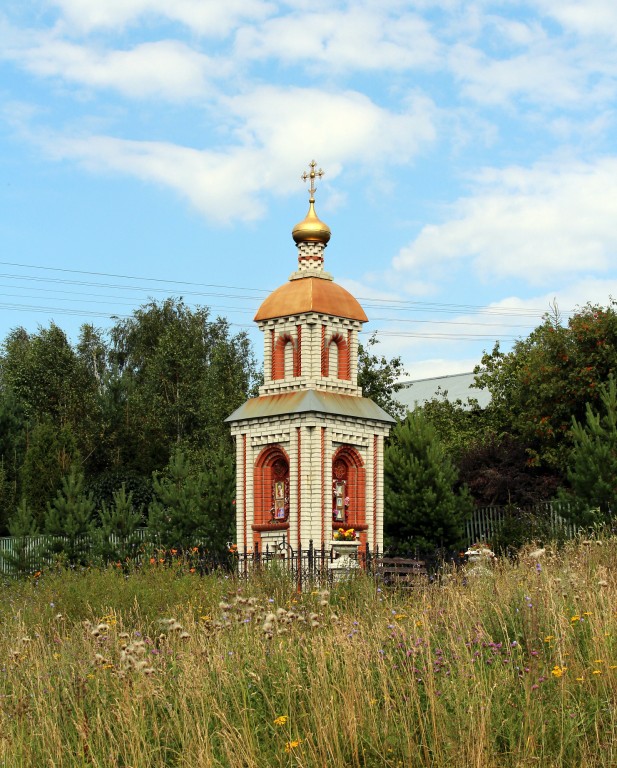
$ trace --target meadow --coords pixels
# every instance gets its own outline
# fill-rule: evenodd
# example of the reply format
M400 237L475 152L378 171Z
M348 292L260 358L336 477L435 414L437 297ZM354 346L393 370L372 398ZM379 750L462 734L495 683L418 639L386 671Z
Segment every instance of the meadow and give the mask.
M573 542L536 558L523 553L517 562L501 561L472 575L463 570L445 572L439 582L396 591L362 575L326 589L316 585L299 594L283 572L271 571L243 580L228 576L200 576L179 558L170 565L155 562L128 573L117 567L77 571L53 570L4 584L0 604L0 765L8 768L97 766L101 768L329 766L538 767L617 765L617 538Z

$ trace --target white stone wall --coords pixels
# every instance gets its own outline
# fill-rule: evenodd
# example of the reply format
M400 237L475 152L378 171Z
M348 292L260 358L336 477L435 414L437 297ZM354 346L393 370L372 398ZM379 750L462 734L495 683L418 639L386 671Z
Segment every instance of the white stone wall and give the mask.
M297 391L301 389L313 389L357 396L361 396L361 388L357 387L358 365L358 333L362 326L361 322L317 313L307 313L280 319L267 320L259 323L259 328L264 334L264 383L259 390L260 395L276 394ZM327 378L321 375L322 367L321 362L322 326L326 326L326 343L339 332L346 341L351 330L350 359L350 380L338 379L337 371L329 371ZM293 375L293 369L289 370L290 366L286 366L284 379L272 380L272 359L275 345L279 337L289 334L297 344L297 326L301 326L301 373L299 377Z
M246 475L247 507L247 545L250 550L253 544L254 505L253 500L253 468L261 450L267 445L276 444L284 449L290 459L290 512L288 541L295 550L298 544L298 427L300 427L301 533L301 548L308 548L311 538L315 546L321 546L322 530L327 545L331 537L332 471L332 456L341 445L349 445L355 448L361 456L364 464L366 481L366 521L368 525L368 540L372 549L375 541L379 547L383 548L383 441L389 430L388 424L369 420L359 420L348 417L325 417L314 414L284 415L270 420L262 419L233 423L232 434L236 437L237 447L239 491L236 496L237 500L238 547L243 547L242 515L243 511L242 483L243 434L247 434L247 470ZM374 471L373 457L374 435L378 435L377 446L377 529L373 528ZM326 426L324 453L325 472L322 484L321 427Z

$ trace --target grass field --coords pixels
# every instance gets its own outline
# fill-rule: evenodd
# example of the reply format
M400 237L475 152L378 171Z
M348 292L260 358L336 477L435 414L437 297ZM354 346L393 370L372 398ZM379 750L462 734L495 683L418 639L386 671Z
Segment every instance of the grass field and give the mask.
M162 766L261 766L434 766L491 767L617 766L617 539L571 543L557 553L546 552L539 561L523 556L517 564L503 562L480 574L447 573L439 584L420 585L410 591L390 591L361 576L326 592L317 587L298 595L283 574L271 572L245 582L228 577L200 577L179 561L171 566L150 565L126 576L120 569L50 572L4 585L0 605L0 765L10 768L84 766L148 768Z

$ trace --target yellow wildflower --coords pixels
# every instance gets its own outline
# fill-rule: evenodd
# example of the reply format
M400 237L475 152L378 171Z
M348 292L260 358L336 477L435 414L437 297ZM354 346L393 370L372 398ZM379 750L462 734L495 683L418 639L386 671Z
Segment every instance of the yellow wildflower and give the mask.
M571 617L571 622L572 622L580 621L580 615L575 615Z
M274 721L274 725L281 726L285 725L287 723L288 717L287 715L282 715L277 717Z
M566 670L566 667L560 667L556 664L551 672L552 675L557 678L561 678Z
M595 675L599 675L603 673L602 672L601 670L593 670L593 674Z
M298 740L293 740L286 743L285 749L286 753L289 753L300 745L301 741L300 739L296 739Z
M554 636L552 635L548 635L544 638L544 642L548 643L549 642L554 639Z

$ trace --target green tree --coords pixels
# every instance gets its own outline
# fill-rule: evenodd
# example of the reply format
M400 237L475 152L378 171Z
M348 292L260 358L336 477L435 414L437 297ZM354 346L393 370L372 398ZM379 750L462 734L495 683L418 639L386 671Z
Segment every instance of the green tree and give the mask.
M163 547L185 549L201 544L212 551L222 551L231 531L231 502L226 510L224 500L233 489L233 467L226 458L209 472L194 469L181 451L175 451L165 472L153 478L154 499L149 506L149 527Z
M365 346L361 344L358 345L358 384L362 389L363 396L370 398L394 418L398 420L402 419L407 411L406 407L397 401L395 395L403 386L400 380L404 375L404 368L400 357L396 357L389 360L384 356L380 356L374 353L373 349L379 342L374 332L369 338Z
M124 451L125 465L137 468L144 474L159 469L167 463L173 446L210 446L214 451L224 444L231 453L232 445L225 417L245 401L252 389L256 374L255 362L247 335L243 332L231 336L229 323L221 317L211 321L208 308L189 309L180 299L168 299L161 303L152 302L136 311L132 318L117 323L111 332L112 345L111 363L116 366L123 382L124 428L133 435L129 452Z
M583 525L610 522L617 512L617 385L612 375L607 382L598 388L600 403L597 411L589 402L586 407L585 421L581 422L573 418L571 431L573 443L567 473L570 489L561 491L561 499L570 502L570 515L576 523Z
M99 515L98 526L92 532L93 557L105 563L121 561L135 558L141 543L137 528L143 523L142 509L134 507L132 492L127 492L123 483L121 488L113 493L113 501L109 506L103 500Z
M27 436L27 445L23 462L19 475L22 493L36 517L38 524L42 527L47 506L61 486L63 477L68 474L72 466L79 462L79 454L71 427L68 424L59 429L52 423L51 418L47 416L35 426Z
M50 552L63 557L68 564L86 565L89 561L90 547L90 535L92 531L92 517L94 510L94 504L91 494L86 494L84 490L84 476L72 469L68 475L62 478L62 486L52 503L48 503L44 523L44 532L54 537L50 545Z
M496 434L507 433L521 438L532 465L544 465L559 471L564 469L571 445L571 419L584 420L587 402L596 407L599 402L599 387L617 367L617 315L613 300L608 308L588 304L572 316L564 326L557 310L545 316L543 323L525 339L517 342L511 353L503 353L497 345L491 354L485 354L476 372L479 386L488 388L491 394L490 415Z
M451 548L460 544L464 535L464 523L472 508L471 498L465 488L457 490L457 475L454 465L447 455L433 428L420 413L412 413L392 431L390 443L386 448L384 462L385 496L385 533L390 544L424 550L440 547Z
M8 565L11 572L16 575L31 573L40 567L42 549L33 539L39 531L35 518L25 499L22 499L15 512L10 518L8 527L12 542L12 549L3 553L2 558Z

